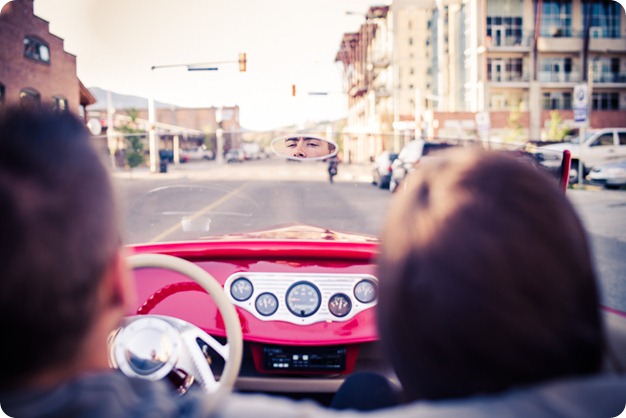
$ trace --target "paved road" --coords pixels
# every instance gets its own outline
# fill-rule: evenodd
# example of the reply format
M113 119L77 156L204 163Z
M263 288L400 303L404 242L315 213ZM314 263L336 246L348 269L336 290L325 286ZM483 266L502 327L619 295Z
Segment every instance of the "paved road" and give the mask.
M281 160L263 160L242 163L219 165L213 162L200 162L171 166L167 173L150 174L145 170L115 173L124 205L126 226L129 243L187 239L201 236L257 230L293 222L305 223L345 231L355 231L375 235L379 233L391 193L371 186L368 165L340 165L335 184L329 184L324 163L300 163ZM568 190L568 195L578 210L589 234L600 280L603 303L626 312L626 190L617 191L594 189L590 190ZM185 217L186 232L180 227ZM158 193L148 191L159 188Z
M600 278L602 297L605 304L626 312L626 190L597 190L568 190L568 195L576 207L589 234L597 272Z

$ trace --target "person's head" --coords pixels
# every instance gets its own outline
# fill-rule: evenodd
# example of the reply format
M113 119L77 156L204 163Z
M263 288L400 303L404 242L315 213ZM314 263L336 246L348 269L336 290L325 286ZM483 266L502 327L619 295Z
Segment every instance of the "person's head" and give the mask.
M294 157L305 158L320 158L329 156L334 150L334 145L324 140L312 137L290 137L285 140L285 146L289 155Z
M521 386L553 379L596 372L600 368L603 345L603 335L593 268L585 232L571 204L552 178L526 161L505 154L456 150L443 153L444 158L422 164L393 200L383 229L378 271L380 282L378 321L381 340L409 400L465 397L481 393L496 393L515 386Z
M121 243L113 192L108 173L81 120L70 114L34 109L6 108L0 114L0 239L0 333L2 340L0 355L0 387L6 388L29 384L38 375L54 368L72 368L80 356L89 356L84 353L86 336L92 334L106 316L111 323L123 314L124 297L120 282L123 269L120 253ZM106 350L106 338L102 342ZM104 286L106 280L113 281Z

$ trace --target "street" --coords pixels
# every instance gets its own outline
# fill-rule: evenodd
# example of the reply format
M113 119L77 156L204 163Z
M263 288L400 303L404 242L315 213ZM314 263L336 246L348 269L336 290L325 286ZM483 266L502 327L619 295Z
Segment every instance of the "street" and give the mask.
M151 174L144 170L114 173L122 204L128 244L189 239L220 234L248 232L295 223L303 223L335 230L379 235L386 209L392 194L371 185L370 166L341 164L334 184L329 184L325 162L290 162L278 159L268 159L221 165L205 161L169 166L167 173ZM577 209L589 234L600 282L603 304L626 312L626 191L591 188L587 190L568 189L567 193Z

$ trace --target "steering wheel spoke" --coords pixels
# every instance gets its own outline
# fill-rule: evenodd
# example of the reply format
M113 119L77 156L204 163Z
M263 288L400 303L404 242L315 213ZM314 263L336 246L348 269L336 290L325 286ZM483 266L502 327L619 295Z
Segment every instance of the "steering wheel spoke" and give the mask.
M141 254L128 257L130 268L161 268L171 270L185 275L200 285L213 299L223 318L226 331L227 343L223 344L196 326L178 318L156 315L141 315L127 318L109 343L109 348L112 366L118 368L127 375L154 380L163 379L171 370L181 370L192 375L208 393L215 394L232 391L241 363L243 348L243 340L240 322L234 307L226 296L222 287L209 273L192 263L176 257L157 254ZM203 351L198 338L224 360L224 368L218 380L210 363L210 359Z

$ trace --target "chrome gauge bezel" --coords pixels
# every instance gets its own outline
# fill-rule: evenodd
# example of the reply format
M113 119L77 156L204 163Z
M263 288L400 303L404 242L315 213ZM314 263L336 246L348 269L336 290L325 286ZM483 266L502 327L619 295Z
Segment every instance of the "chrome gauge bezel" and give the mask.
M279 306L280 306L279 301L275 295L269 292L265 292L260 294L255 298L255 306L256 312L265 317L267 317L272 315L278 310ZM274 301L275 307L270 311L262 311L259 307L259 302L261 298L269 298Z
M287 291L285 297L285 303L289 311L294 315L300 317L307 317L315 314L319 310L321 303L321 294L316 285L307 281L300 281L291 285ZM292 300L291 300L298 288L306 288L308 292L315 296L314 307L307 306L299 310L293 306Z
M328 301L328 308L330 313L338 318L342 318L350 314L352 307L352 302L351 298L347 295L342 293L336 293L330 297ZM338 308L333 308L333 301L337 300L339 299L343 299L347 306L345 312L341 312L334 310Z
M245 277L239 277L230 284L229 289L231 297L236 300L239 301L243 302L249 300L252 296L254 292L254 287L250 281L250 280ZM248 295L243 297L239 297L236 295L236 291L235 287L239 282L246 283L250 286L250 290Z
M355 299L355 287L364 280L372 283L377 290L378 279L371 274L323 274L307 273L303 274L293 273L241 272L232 275L225 281L224 285L229 300L236 306L248 312L258 319L264 321L282 321L300 325L307 325L322 322L339 322L348 321L361 312L374 307L377 303L376 299L365 303ZM296 310L290 309L287 297L288 293L297 286L302 284L311 285L319 294L319 305L303 314ZM244 301L236 300L230 291L232 284L243 277L251 283L253 290L251 297ZM256 305L257 298L265 293L271 293L278 301L277 308L273 313L259 312ZM350 306L347 310L345 306L341 312L331 309L330 300L338 295L345 297Z
M377 282L367 279L363 279L356 284L354 288L354 292L353 292L355 299L362 303L370 303L373 301L377 300L378 294L378 287ZM373 297L369 300L359 296L358 291L359 286L369 284L373 292Z

